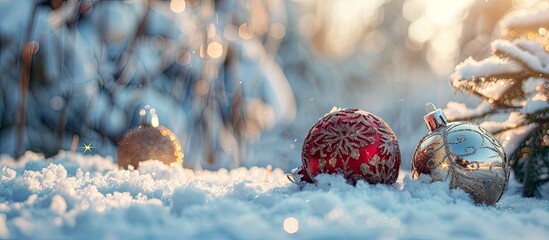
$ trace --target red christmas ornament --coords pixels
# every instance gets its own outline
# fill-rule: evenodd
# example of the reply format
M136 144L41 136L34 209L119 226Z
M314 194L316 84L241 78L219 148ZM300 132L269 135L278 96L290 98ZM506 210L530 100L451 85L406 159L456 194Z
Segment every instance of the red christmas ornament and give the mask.
M313 183L316 176L320 174L342 174L349 183L354 184L359 180L364 180L371 184L381 183L388 184L394 183L398 177L401 158L397 138L387 123L373 114L357 109L333 109L330 113L321 118L309 131L305 139L302 150L302 160L303 166L292 170L293 182L299 182L303 181Z

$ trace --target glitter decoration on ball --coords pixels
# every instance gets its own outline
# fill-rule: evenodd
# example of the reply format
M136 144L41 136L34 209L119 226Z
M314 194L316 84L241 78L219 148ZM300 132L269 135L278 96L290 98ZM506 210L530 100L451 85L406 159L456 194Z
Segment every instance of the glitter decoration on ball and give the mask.
M354 184L359 180L363 180L371 184L381 183L386 184L391 184L395 182L398 176L401 159L399 147L396 137L389 125L380 118L370 113L357 109L335 109L320 119L309 131L305 139L302 150L302 166L295 169L288 175L291 181L299 184L315 182L315 177L320 174L341 174L349 183Z
M476 203L493 204L499 200L509 180L510 166L502 146L489 132L475 124L467 122L449 122L441 109L436 109L433 104L428 104L434 109L424 117L429 133L421 139L415 150L412 162L412 178L417 179L423 174L430 175L433 181L449 181L449 188L461 188L471 196Z
M124 135L119 143L118 154L118 165L123 168L127 168L131 165L133 168L137 168L140 162L150 160L158 160L168 165L175 163L181 165L183 162L183 154L180 142L174 133L164 126L159 126L159 121L155 109L147 105L144 109L140 109L141 123L139 127L131 129ZM147 122L146 110L150 110L151 122Z

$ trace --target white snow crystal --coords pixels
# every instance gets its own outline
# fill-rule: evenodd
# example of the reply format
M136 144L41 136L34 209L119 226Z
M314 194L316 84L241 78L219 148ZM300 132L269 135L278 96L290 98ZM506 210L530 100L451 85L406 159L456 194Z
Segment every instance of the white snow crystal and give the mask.
M0 187L0 237L14 239L28 238L65 239L261 239L301 239L336 238L340 239L417 238L441 239L452 238L516 238L525 237L543 239L549 237L549 228L546 220L549 215L549 202L545 200L521 198L514 189L509 189L495 206L476 205L462 189L449 190L447 182L431 182L425 175L417 181L405 176L393 185L371 185L361 181L355 186L347 184L342 176L320 175L316 185L308 184L302 190L287 180L285 173L279 169L269 170L257 167L213 171L193 171L177 166L167 166L154 161L143 162L137 170L120 170L108 157L75 155L71 157L61 153L48 161L30 152L16 161L4 155L0 160L2 177ZM509 186L517 186L513 180Z

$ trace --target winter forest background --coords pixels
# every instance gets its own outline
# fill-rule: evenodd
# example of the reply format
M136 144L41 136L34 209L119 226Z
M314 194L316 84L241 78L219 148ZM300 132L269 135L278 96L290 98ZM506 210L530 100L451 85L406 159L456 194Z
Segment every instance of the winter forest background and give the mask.
M454 0L136 0L114 1L86 0L0 0L0 201L0 238L52 237L129 238L257 238L268 236L278 240L295 233L297 238L339 237L358 238L449 238L547 237L549 185L549 2L537 0ZM396 134L403 157L399 181L393 186L348 185L338 176L321 176L317 185L298 190L283 174L300 165L302 140L312 125L333 107L360 108L384 119ZM449 190L444 184L410 180L410 161L417 143L427 132L423 119L428 101L443 109L450 120L470 120L496 134L513 166L512 181L500 202L495 207L475 206L462 190ZM118 144L124 133L140 124L140 110L148 105L156 110L160 124L170 129L180 139L184 154L183 168L147 162L137 170L118 169L116 165ZM434 232L425 231L424 222L433 223Z
M463 103L474 109L483 100L454 90L448 80L456 65L467 57L481 58L490 55L490 41L505 37L500 22L505 14L522 9L542 8L540 1L413 1L260 1L94 1L17 1L3 0L1 9L0 100L0 152L17 157L27 150L53 156L61 150L73 151L91 143L95 154L116 158L117 144L124 133L139 124L139 110L146 105L156 108L161 124L172 130L181 140L185 154L184 166L193 169L212 169L271 165L286 171L300 164L301 141L309 127L332 107L357 107L376 114L388 122L398 136L406 170L417 142L425 132L423 125L424 104L429 102L446 109L452 119L473 120Z
M423 127L424 104L430 101L443 108L452 99L473 103L476 99L456 94L448 83L449 75L460 59L487 52L499 18L513 7L529 7L532 1L462 1L451 3L436 1L178 1L3 1L1 8L2 51L1 56L1 138L0 152L19 155L26 149L52 156L60 150L70 150L74 135L79 135L79 144L94 143L94 152L106 156L115 156L117 143L125 131L138 125L138 110L148 103L157 110L161 124L173 130L185 145L185 167L215 169L222 167L268 165L289 169L300 163L300 146L307 129L333 106L362 108L380 116L390 124L399 138L405 159L409 159L418 139L426 131ZM28 87L25 123L21 146L17 146L17 116L21 99L20 86L21 71L29 70L31 80ZM26 70L20 53L29 42L36 44L30 68ZM409 168L408 160L403 167Z

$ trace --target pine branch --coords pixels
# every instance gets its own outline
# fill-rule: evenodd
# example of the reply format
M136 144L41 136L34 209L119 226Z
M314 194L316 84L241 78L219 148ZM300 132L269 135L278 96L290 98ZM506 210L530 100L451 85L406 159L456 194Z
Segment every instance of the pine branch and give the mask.
M514 38L519 37L530 32L537 32L540 27L549 26L549 8L518 9L506 15L500 22L500 26L502 30L502 34Z
M543 129L539 127L531 132L524 142L519 146L515 152L509 154L509 158L513 164L513 168L518 181L524 185L523 190L523 196L528 197L540 197L539 188L548 181L547 176L544 180L542 177L544 173L548 171L549 167L549 148L547 147L541 146L541 142L543 135Z
M541 184L540 178L542 173L542 166L543 161L549 161L543 159L544 155L540 145L541 140L542 136L541 129L537 129L533 134L532 138L530 138L526 143L530 142L529 146L530 150L531 157L526 160L526 165L524 169L525 171L523 196L528 197L540 197L539 186L540 188Z
M549 22L549 6L539 9L515 11L507 15L500 23L503 34L516 39L511 42L507 40L496 40L491 43L492 55L480 61L469 58L457 66L455 71L451 76L451 82L454 89L477 96L484 101L476 108L470 109L462 105L449 105L445 111L454 112L454 116L448 114L448 120L479 120L497 113L509 112L509 118L503 122L485 121L480 124L501 139L507 155L511 162L517 178L524 186L523 195L527 197L540 197L540 187L549 181L549 146L542 137L549 135L549 107L547 95L547 82L549 78L549 55L546 50L549 45L549 39L548 35L537 30L546 27ZM535 90L531 90L531 80L541 79L541 85L535 86ZM489 103L490 109L485 108Z
M21 71L21 77L19 93L20 95L16 125L15 153L13 154L17 157L21 156L21 152L23 148L23 141L25 125L27 95L29 87L31 71L31 67L33 62L34 55L38 52L39 46L38 42L34 41L26 43L21 55L22 66Z
M534 76L545 78L549 78L549 67L545 65L543 59L547 59L549 55L545 53L544 46L539 42L522 39L518 39L512 42L505 41L495 41L493 44L493 54L503 59L508 59L518 65L525 70L522 74L529 77ZM518 78L510 78L514 80Z
M528 123L529 124L522 123L524 124L520 124L512 127L506 127L496 131L492 132L490 132L494 135L498 135L508 131L511 131L516 130L522 127L524 127L530 124Z

